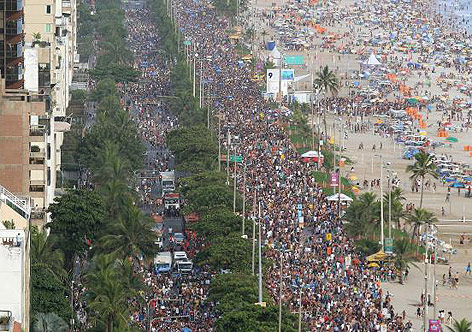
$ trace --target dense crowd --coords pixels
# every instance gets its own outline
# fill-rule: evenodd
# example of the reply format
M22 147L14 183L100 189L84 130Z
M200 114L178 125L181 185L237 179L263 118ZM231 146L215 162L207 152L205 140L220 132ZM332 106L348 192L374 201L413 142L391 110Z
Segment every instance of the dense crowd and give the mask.
M179 27L187 40L192 40L199 58L212 59L202 62L202 71L216 98L210 102L213 112L224 112L226 124L220 138L223 146L228 142L227 136L236 134L242 139L230 149L243 157L249 173L247 187L243 187L242 174L237 175L239 190L246 190L247 197L256 197L253 206L261 205L261 219L254 210L247 213L262 223L263 239L267 247L266 256L273 259L274 265L265 276L265 283L272 297L278 302L279 287L282 286L282 301L293 311L302 306L303 318L312 331L380 331L381 324L387 324L387 331L408 331L411 324L403 321L403 317L396 315L390 302L390 296L382 294L379 276L367 267L363 259L354 250L353 244L344 231L335 202L328 202L323 191L310 176L311 168L299 161L299 157L282 128L277 125L278 116L268 111L258 86L249 79L250 68L240 63L235 49L227 37L228 22L218 17L205 1L184 0L174 4L174 11ZM171 156L165 149L165 134L179 125L177 119L169 115L163 96L170 95L169 77L170 65L157 51L160 38L148 9L126 10L130 47L135 54L136 67L141 69L142 76L138 83L128 84L123 90L148 150L147 168L157 171L169 169ZM133 312L133 320L144 328L151 313L153 331L180 331L183 327L196 331L212 331L215 318L214 304L206 300L212 274L199 270L189 277L169 274L156 274L150 266L141 271L151 292L143 294L149 306ZM138 189L146 200L153 200L154 179L143 179ZM303 219L299 221L297 207L301 203ZM343 101L333 103L341 113ZM280 278L280 255L282 255L282 278Z
M298 309L300 294L304 319L313 331L323 330L342 331L380 331L380 325L385 322L388 331L408 331L410 324L403 322L402 317L395 315L388 296L382 296L379 279L364 263L362 258L354 251L352 242L345 234L342 223L338 217L336 203L329 203L324 193L310 176L310 168L299 161L299 157L282 128L277 125L276 115L268 111L258 86L249 79L249 66L240 65L235 49L230 43L227 34L228 22L220 18L208 7L206 2L185 0L175 4L175 11L178 24L186 39L196 42L199 57L213 59L203 64L205 76L212 84L217 96L222 96L213 103L214 112L224 112L228 128L235 128L225 132L224 136L237 132L241 138L239 146L232 146L231 150L243 157L249 173L247 188L243 188L242 174L238 175L239 190L247 190L247 197L256 197L255 207L261 202L263 238L269 249L265 254L273 259L273 269L266 274L265 281L274 299L278 301L280 258L283 254L282 278L283 300L292 311ZM302 204L303 224L297 221L297 204ZM223 137L219 137L224 142L229 142Z
M123 87L122 93L128 100L127 104L132 115L137 124L139 132L146 148L146 169L139 172L140 178L136 189L141 195L141 203L146 207L152 207L150 212L157 212L158 182L158 172L172 170L172 156L166 147L165 140L166 135L169 131L178 126L178 120L169 113L168 106L166 99L171 93L170 88L170 65L166 57L159 51L161 39L153 22L151 12L147 9L134 9L125 11L126 24L129 32L128 43L135 56L135 67L141 71L141 78L135 83L130 83ZM206 300L212 275L203 271L198 270L192 275L187 276L169 273L156 273L152 265L147 267L141 267L139 274L144 276L144 281L149 290L141 294L148 306L143 307L136 306L136 311L132 313L132 321L143 329L150 327L152 332L165 331L180 331L185 328L195 331L211 331L214 319L214 304Z

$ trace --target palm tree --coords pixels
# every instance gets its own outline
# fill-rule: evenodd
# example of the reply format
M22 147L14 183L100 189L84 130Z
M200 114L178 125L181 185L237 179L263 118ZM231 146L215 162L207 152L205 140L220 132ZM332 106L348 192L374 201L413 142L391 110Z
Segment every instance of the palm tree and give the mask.
M416 237L418 243L419 231L421 226L426 224L430 225L438 221L435 215L431 212L425 209L419 208L413 210L410 214L406 215L406 221L409 223L412 230L412 238Z
M336 95L338 93L340 85L339 81L334 72L330 70L328 66L324 66L320 71L316 73L316 77L314 80L313 84L315 89L321 89L325 91L330 91L332 95Z
M424 180L426 176L430 176L436 179L439 177L437 166L433 163L433 157L429 154L422 151L422 152L416 154L415 156L416 162L412 165L408 165L406 169L406 173L411 173L410 179L415 182L419 179L421 179L421 185L420 208L422 208L423 198L424 184Z
M100 241L100 248L96 249L102 252L113 253L119 258L128 259L126 258L138 259L142 257L148 258L155 254L157 248L155 247L156 236L152 229L154 225L153 221L142 213L135 205L128 205L124 214L119 216L117 221L113 220L110 226L110 234L103 236Z
M15 227L15 222L12 220L6 220L2 222L2 223L6 230L7 229L15 229L16 225Z
M452 327L447 326L448 330L452 332L470 332L472 331L471 326L472 326L472 322L468 321L464 318L459 321L458 320L454 320Z
M374 228L378 219L377 208L378 203L375 194L368 192L363 194L357 199L350 204L346 211L344 218L350 223L345 226L351 235L359 238L368 234L370 230Z
M101 323L105 325L105 332L112 332L115 324L126 323L128 320L128 311L127 307L128 301L128 295L133 295L128 293L126 288L123 286L118 263L111 255L100 255L95 257L93 264L93 269L86 275L86 279L88 287L88 307L91 312L91 316Z
M261 33L261 34L263 38L263 42L265 45L265 38L268 34L264 29Z
M66 273L63 269L64 260L64 256L61 250L57 249L54 249L53 244L51 240L44 231L39 231L36 226L32 228L31 235L31 248L32 264L36 265L40 265L50 270L54 274L62 279Z
M64 320L60 317L54 313L38 313L35 318L35 321L33 327L33 332L64 332L68 331L68 327Z
M392 189L390 193L385 193L383 197L384 205L387 209L384 209L384 215L389 213L388 208L389 206L389 197L391 201L391 216L392 222L396 223L398 229L402 228L400 223L401 219L405 217L405 211L403 208L403 201L406 199L402 190L398 187Z
M408 239L399 239L401 240L396 240L394 245L395 249L395 254L396 254L394 263L396 268L399 272L399 280L400 284L403 284L403 271L409 268L409 263L415 259L412 253L413 249L413 245L409 241Z
M320 71L316 73L316 77L313 83L313 88L318 90L327 92L330 91L332 95L336 95L338 93L340 85L339 81L334 72L330 70L328 66L324 66ZM324 128L325 136L325 141L326 139L327 131L326 112L324 112L323 115Z

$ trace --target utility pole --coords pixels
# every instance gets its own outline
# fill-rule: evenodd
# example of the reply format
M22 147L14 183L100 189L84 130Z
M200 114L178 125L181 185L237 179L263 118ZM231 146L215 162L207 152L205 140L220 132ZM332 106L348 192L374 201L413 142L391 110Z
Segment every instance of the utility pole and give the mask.
M302 330L302 286L300 286L299 303L299 309L298 326L298 332L301 332Z
M237 181L236 164L236 159L233 162L234 164L234 171L233 192L233 213L236 213L236 197ZM235 158L236 158L236 150L235 148L234 150Z
M343 143L343 123L341 118L340 120L340 135L338 153L339 153L338 168L339 169L338 176L339 191L338 196L338 218L341 218L341 195L342 191L341 182L341 151Z
M221 172L221 112L218 117L218 171Z
M392 188L389 188L389 234L388 232L390 240L392 237L391 233L392 225L392 205L391 196ZM389 180L390 182L390 179Z
M246 234L245 233L245 226L246 200L246 163L244 164L243 175L243 197L242 216L242 235Z
M383 158L381 154L380 157L381 171L380 178L381 176L380 183L380 193L381 213L381 238L380 236L381 242L381 247L383 252L384 250L384 215L383 196Z
M311 73L311 85L312 95L313 97L310 104L311 108L312 124L312 148L313 152L315 148L314 145L315 140L314 129L314 107L313 105L315 100L314 99L315 94L313 92L313 73ZM318 158L319 160L319 155Z
M259 234L259 251L258 249L259 263L258 276L259 292L258 297L259 303L262 303L262 245L261 240L262 242L261 231L262 218L261 213L261 202L260 199L258 203L259 207Z
M207 129L210 129L210 104L209 106L210 102L207 106Z
M255 227L256 221L255 213L256 199L256 190L254 187L253 211L253 215L252 217L253 223L253 227L252 246L252 274L254 277L255 273L255 241L256 225Z
M200 70L199 87L199 107L202 108L202 102L203 84L202 80L203 70L203 62L204 61L200 60Z
M428 296L428 240L429 242L428 237L429 224L426 224L426 247L425 258L424 275L425 285L424 289L423 308L424 312L423 313L424 317L423 318L423 322L424 326L423 327L423 331L426 332L428 331L428 300L427 302Z
M433 273L433 302L434 306L433 311L434 314L433 319L437 319L437 298L436 275L436 271L437 251L437 238L436 238L434 248L434 254ZM438 231L436 228L436 237L438 236Z
M195 99L196 95L196 62L198 54L194 52L193 67L193 96ZM194 46L194 50L195 52L195 48ZM195 47L195 44L194 45Z
M282 274L283 268L282 270L283 264L283 248L280 248L280 261L279 280L279 304L278 323L278 332L281 332L282 324L282 283L283 279Z
M227 185L229 185L229 178L230 156L230 151L231 137L229 129L228 128L227 143L227 159L226 157L227 165Z

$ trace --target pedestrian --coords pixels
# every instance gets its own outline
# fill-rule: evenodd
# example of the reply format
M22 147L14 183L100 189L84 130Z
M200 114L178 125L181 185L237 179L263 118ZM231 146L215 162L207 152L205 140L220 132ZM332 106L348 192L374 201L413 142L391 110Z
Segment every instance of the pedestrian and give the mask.
M466 272L465 274L467 277L467 273L470 277L471 273L471 263L469 262L466 268Z

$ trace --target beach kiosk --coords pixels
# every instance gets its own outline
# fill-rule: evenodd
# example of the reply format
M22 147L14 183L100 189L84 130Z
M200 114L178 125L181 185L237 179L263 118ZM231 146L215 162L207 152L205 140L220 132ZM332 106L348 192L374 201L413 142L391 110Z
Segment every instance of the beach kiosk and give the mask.
M301 155L301 157L300 157L303 162L310 163L318 163L318 159L320 159L320 165L323 165L324 160L324 156L316 151L309 151Z

